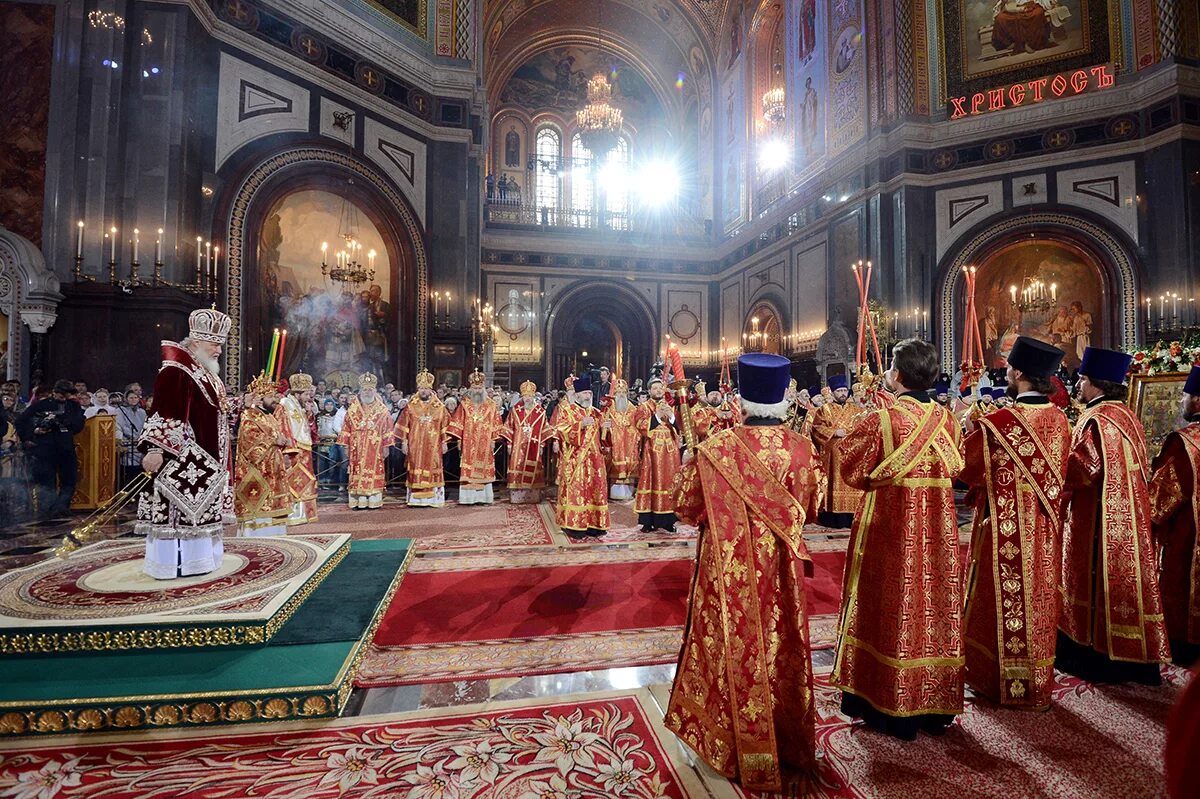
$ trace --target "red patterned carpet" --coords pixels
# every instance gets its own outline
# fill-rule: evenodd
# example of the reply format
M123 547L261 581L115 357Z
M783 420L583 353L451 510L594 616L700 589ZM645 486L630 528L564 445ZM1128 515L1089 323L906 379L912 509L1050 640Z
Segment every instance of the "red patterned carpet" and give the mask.
M624 797L628 799L699 799L705 794L692 770L672 760L673 739L661 726L661 712L646 691L583 696L574 699L520 703L288 726L263 726L195 735L165 734L149 742L143 736L109 737L106 742L74 747L35 741L27 748L7 751L0 765L0 795L34 799L64 799L87 796L109 799L193 799L259 797L266 799L359 799L377 798L448 799L540 797Z
M576 671L675 662L679 651L694 560L689 559L553 565L553 553L547 555L546 565L470 570L411 571L404 579L361 668L356 685L367 687ZM808 582L815 648L832 645L830 615L840 607L840 583L846 555L842 552L815 553L816 573Z
M555 542L537 506L500 503L489 506L459 506L453 503L442 508L409 508L403 505L389 503L379 510L353 511L343 505L321 504L318 521L303 527L303 533L351 532L355 539L413 539L418 552L552 546Z

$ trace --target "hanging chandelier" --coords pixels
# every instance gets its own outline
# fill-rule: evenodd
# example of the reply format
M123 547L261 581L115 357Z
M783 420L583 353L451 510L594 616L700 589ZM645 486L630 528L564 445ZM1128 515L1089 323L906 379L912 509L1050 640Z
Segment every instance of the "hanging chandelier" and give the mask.
M321 246L321 274L336 284L341 284L345 290L374 280L376 251L372 249L366 253L367 263L362 262L363 246L357 237L357 207L344 196L339 217L338 235L343 241L343 247L335 253L334 262L331 266L328 262L329 242L323 242Z
M607 75L599 71L587 83L587 102L585 106L577 110L578 130L582 144L592 153L593 157L598 161L616 147L623 122L623 112L612 104L612 86ZM602 0L597 3L597 51L602 54Z
M782 122L786 115L786 97L785 90L782 85L782 64L776 63L774 67L774 86L764 93L761 101L763 118L770 124L776 124Z

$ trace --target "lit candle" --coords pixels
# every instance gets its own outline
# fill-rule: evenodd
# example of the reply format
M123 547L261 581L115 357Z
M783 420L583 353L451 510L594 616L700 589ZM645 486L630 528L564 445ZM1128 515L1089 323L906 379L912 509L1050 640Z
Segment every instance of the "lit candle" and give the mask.
M202 254L201 250L202 238L197 235L196 242L196 278L197 284L199 284L202 276Z
M1178 301L1179 297L1178 293L1173 293L1173 318L1178 318Z
M327 256L328 244L327 242L322 242L321 249L321 257L322 265L325 265Z
M164 230L160 228L157 231L157 237L155 247L155 263L157 264L162 262L162 252L161 248L162 244L162 238Z
M445 312L445 316L448 322L450 318L451 298L451 293L448 291L445 296L446 303Z
M273 328L273 336L266 366L266 373L268 377L273 376L275 369L275 363L280 332L278 328Z
M216 284L216 278L218 270L219 256L220 248L214 245L213 250L213 258L212 267L210 275L210 286L215 292Z
M1152 320L1151 299L1148 295L1145 299L1147 308L1146 312L1147 318L1147 322L1148 328Z
M133 232L132 247L132 263L138 263L139 232L139 230L135 228Z
M1051 298L1052 302L1057 302L1057 284L1053 282L1050 286L1051 294Z
M436 316L439 310L440 292L434 292L434 315Z
M81 220L77 222L77 257L82 258L83 237L84 233L84 222Z
M898 337L898 321L899 313L894 311L893 337L896 338Z
M206 241L205 244L206 256L205 254L206 273L211 275L211 260L212 256L211 243Z
M1160 312L1159 316L1160 324L1165 317L1165 297L1161 294L1159 298L1160 302Z
M922 311L922 335L927 337L928 333L928 311Z
M276 360L276 371L273 377L274 380L278 380L282 377L284 357L284 353L286 344L287 330L283 329L280 336L279 345L278 356Z
M117 228L114 226L110 228L110 263L116 263L116 238Z
M376 251L372 249L368 253L369 270L374 273L374 260L376 255Z

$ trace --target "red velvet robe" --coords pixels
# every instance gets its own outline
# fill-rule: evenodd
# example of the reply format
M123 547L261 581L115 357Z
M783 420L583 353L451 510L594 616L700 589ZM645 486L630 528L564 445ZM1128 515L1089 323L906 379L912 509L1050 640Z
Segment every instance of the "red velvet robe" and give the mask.
M1168 436L1159 455L1154 462L1154 475L1149 487L1154 538L1162 548L1160 585L1167 632L1172 642L1200 645L1200 550L1197 546L1197 532L1200 528L1200 502L1196 495L1200 488L1200 422L1194 422Z
M961 713L963 700L962 609L963 596L958 535L952 481L962 468L958 421L941 406L902 395L891 408L868 413L840 444L841 478L849 488L865 492L851 532L836 657L831 684L870 703L879 712L896 717Z
M1077 643L1094 649L1112 660L1144 663L1167 662L1170 656L1157 573L1157 553L1151 538L1150 508L1147 481L1149 462L1143 428L1131 409L1119 401L1106 401L1087 408L1079 418L1074 429L1067 479L1068 498L1063 537L1059 629Z
M701 527L685 637L665 723L719 773L739 781L745 789L779 792L785 767L809 771L815 763L814 703L804 580L813 567L802 536L806 506L815 488L812 469L815 458L808 441L781 425L745 425L718 434L696 447L696 458L681 470L677 501L679 519Z
M1057 585L1062 497L1071 432L1065 413L1047 400L1037 404L1022 403L987 414L963 444L965 467L959 479L971 486L976 513L972 539L972 557L964 623L965 633L966 681L975 691L1005 706L1048 708L1053 687L1058 605Z

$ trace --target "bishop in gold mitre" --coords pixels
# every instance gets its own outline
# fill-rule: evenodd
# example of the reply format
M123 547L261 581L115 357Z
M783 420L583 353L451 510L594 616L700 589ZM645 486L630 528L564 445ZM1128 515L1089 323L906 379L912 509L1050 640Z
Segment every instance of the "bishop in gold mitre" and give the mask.
M447 431L449 415L445 406L433 391L434 375L423 369L416 377L417 392L397 420L395 427L395 438L406 456L407 476L407 504L411 507L442 507L445 503L445 485L442 457L447 450Z
M386 485L385 458L387 450L393 443L393 431L391 418L386 407L377 394L377 379L374 374L366 373L359 377L360 388L358 395L347 410L339 442L347 448L349 471L348 495L350 508L358 510L382 507L383 492Z
M492 504L494 500L493 484L496 479L495 460L495 442L503 436L503 424L498 404L486 394L484 374L477 370L470 375L466 395L452 416L447 427L447 433L461 442L461 467L458 505Z
M280 400L275 412L280 422L282 432L287 441L285 448L287 476L286 480L292 501L292 511L288 519L289 527L316 521L317 517L317 480L313 466L312 443L312 415L310 409L314 388L313 377L304 373L296 373L288 378L286 395Z
M261 373L248 386L245 393L238 432L234 471L234 508L237 519L237 534L241 536L269 536L286 535L288 517L293 507L291 493L286 482L287 472L284 460L284 448L289 444L276 411L280 399L276 384Z
M520 387L520 401L510 410L502 434L508 445L508 469L507 478L510 500L513 504L535 504L541 501L545 480L542 456L545 443L552 438L553 431L548 422L544 408L537 400L536 384L526 380Z

